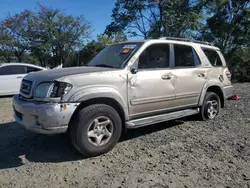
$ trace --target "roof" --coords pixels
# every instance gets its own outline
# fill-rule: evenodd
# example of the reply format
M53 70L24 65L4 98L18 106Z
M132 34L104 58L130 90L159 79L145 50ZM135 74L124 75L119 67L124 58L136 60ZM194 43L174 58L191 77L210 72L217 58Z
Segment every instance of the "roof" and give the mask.
M199 46L203 47L219 50L219 48L210 43L205 41L201 41L185 38L166 37L162 37L158 39L150 39L138 40L134 40L123 42L120 43L127 43L140 42L157 41L162 41L175 42L181 44L194 43L192 44L201 45Z
M28 66L35 67L43 69L47 69L46 68L39 66L31 64L23 63L16 62L13 62L9 63L0 63L0 66L13 65L19 65Z

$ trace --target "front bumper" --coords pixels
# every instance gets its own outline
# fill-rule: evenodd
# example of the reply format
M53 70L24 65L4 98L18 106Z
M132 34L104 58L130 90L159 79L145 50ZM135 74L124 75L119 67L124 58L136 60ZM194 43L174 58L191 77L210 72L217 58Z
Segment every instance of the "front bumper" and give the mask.
M231 98L233 95L235 91L235 88L231 85L229 86L227 86L223 87L224 98L227 99Z
M19 98L17 94L13 98L13 103L14 117L17 122L27 129L33 132L44 134L53 134L64 133L67 131L69 122L73 114L79 103L40 103L33 101L26 101Z

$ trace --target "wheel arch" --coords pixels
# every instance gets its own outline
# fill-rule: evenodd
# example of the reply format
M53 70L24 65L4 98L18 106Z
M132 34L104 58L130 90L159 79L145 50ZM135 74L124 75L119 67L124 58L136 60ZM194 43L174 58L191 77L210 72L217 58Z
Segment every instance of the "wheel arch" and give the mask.
M70 122L69 120L69 125L68 130L69 130L71 126L75 116L79 113L79 111L88 106L95 104L105 104L110 106L115 109L118 113L122 121L123 127L124 130L125 128L125 121L127 120L128 116L125 110L123 105L115 99L111 97L99 97L97 98L91 98L87 100L81 101L77 108L75 110L71 117Z
M219 96L221 104L221 108L224 108L225 102L225 100L222 88L218 85L207 85L209 86L205 86L203 89L199 102L199 106L201 106L203 103L205 96L206 93L209 92L213 92L217 94Z

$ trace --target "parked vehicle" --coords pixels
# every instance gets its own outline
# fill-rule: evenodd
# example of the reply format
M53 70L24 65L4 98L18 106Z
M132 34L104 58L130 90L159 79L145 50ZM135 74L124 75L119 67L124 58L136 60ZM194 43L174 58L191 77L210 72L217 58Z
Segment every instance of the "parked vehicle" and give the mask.
M20 88L21 82L24 76L31 72L35 72L39 71L46 70L46 69L42 67L29 64L21 63L6 63L4 64L0 64L0 96L18 94Z
M19 95L14 96L13 100L14 114L15 120L29 130L39 133L52 134L69 132L74 146L83 154L87 156L96 156L110 151L116 144L121 136L122 130L135 128L197 114L204 120L210 120L216 117L224 106L225 100L233 95L234 90L230 80L231 74L228 69L224 58L219 48L202 42L176 38L162 38L155 40L132 41L108 46L89 62L88 66L82 67L65 68L58 70L51 70L32 73L24 77Z

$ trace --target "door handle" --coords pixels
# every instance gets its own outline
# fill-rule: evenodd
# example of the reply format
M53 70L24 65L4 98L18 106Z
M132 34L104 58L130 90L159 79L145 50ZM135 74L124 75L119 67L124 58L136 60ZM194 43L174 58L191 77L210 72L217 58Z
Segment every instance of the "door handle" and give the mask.
M164 80L170 80L171 78L171 76L169 75L163 75L162 78Z
M198 74L199 77L205 77L205 74L203 73Z
M17 76L19 77L15 77L19 79L20 78L24 78L21 76Z

